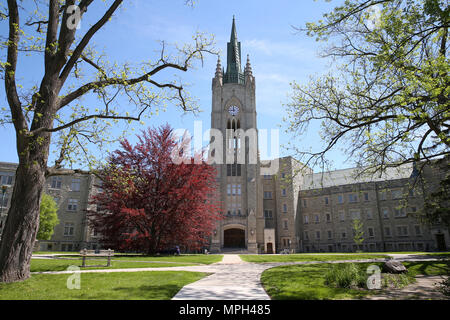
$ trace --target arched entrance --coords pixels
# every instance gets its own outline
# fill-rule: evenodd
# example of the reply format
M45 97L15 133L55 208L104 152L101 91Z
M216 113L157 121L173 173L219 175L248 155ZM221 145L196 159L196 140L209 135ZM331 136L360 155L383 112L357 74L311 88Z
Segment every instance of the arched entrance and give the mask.
M229 228L231 229L224 230L224 248L245 248L245 230L236 228Z

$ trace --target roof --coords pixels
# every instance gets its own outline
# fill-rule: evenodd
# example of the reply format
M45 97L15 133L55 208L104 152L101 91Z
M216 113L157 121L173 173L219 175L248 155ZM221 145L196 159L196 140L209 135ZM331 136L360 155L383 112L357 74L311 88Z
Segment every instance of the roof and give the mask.
M413 171L413 164L407 164L394 168L387 168L383 174L371 174L367 173L358 175L361 171L361 168L354 168L331 171L319 173L308 174L304 176L303 183L301 187L302 190L307 190L324 188L359 183L363 183L384 181L401 179L410 178Z

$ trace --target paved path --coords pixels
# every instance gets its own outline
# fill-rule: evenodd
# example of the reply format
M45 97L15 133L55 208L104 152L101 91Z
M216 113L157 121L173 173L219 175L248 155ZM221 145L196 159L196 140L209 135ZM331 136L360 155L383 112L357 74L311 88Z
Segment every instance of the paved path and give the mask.
M265 291L260 282L261 273L270 266L247 263L240 259L239 255L233 254L226 254L222 261L211 266L215 273L196 282L190 284L182 288L173 298L173 300L266 300L271 300Z

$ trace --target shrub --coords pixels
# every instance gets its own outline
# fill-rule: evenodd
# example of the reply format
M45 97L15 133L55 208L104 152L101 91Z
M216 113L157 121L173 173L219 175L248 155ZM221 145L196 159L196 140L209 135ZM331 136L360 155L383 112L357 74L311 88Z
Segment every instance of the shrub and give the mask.
M333 265L329 271L325 275L325 285L332 286L340 288L347 288L356 287L365 288L366 286L367 276L364 270L360 269L356 264L352 263L348 264L341 264Z

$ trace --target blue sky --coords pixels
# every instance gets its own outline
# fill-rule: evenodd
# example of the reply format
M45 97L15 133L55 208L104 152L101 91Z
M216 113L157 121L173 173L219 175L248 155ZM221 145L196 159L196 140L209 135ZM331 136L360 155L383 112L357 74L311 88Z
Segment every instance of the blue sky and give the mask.
M235 14L238 38L241 43L243 63L249 53L256 84L256 99L258 118L258 128L267 130L279 128L285 113L283 104L287 102L290 91L289 82L308 83L309 76L324 73L330 66L329 62L317 57L318 52L324 47L325 43L318 43L304 34L296 33L293 26L304 26L306 22L318 21L323 14L342 2L337 0L329 2L322 0L273 1L237 0L220 1L216 0L198 0L193 8L184 5L184 0L157 1L141 0L130 0L93 40L97 48L107 52L110 60L121 63L126 62L137 64L152 57L156 59L159 46L158 39L180 44L189 42L196 30L214 34L217 48L222 52L221 57L224 65L226 58L226 44L229 40L233 15ZM189 89L192 95L198 99L202 112L196 116L182 113L179 109L169 105L167 111L149 119L144 126L135 126L137 130L150 126L158 126L167 122L174 128L186 128L193 133L194 121L203 121L203 130L209 129L211 104L211 81L215 71L216 56L206 56L204 65L181 75L183 82L190 84ZM30 58L22 57L18 75L25 85L39 80L42 75L42 57ZM14 132L12 126L0 127L1 161L17 162ZM293 138L280 129L280 143L285 144L289 141L295 141L297 145L307 148L320 146L321 142L316 128L312 126L307 135ZM88 13L82 23L80 32L85 32L91 22L101 14L106 5L99 1ZM337 151L328 155L335 160L335 168L348 167L352 165L343 163L344 157ZM0 92L0 106L7 106L3 87ZM3 22L0 26L1 35L5 35L7 25ZM280 148L280 156L291 155L290 151ZM130 132L129 138L133 142L135 133ZM87 103L97 103L88 99Z

